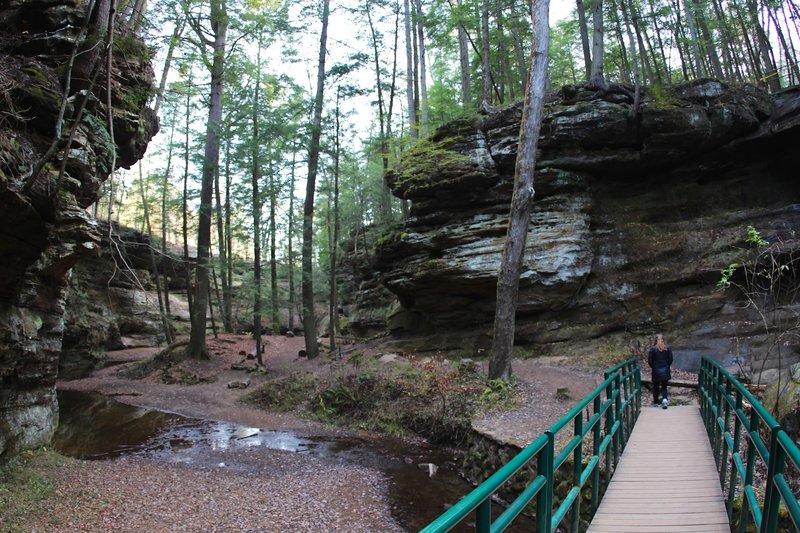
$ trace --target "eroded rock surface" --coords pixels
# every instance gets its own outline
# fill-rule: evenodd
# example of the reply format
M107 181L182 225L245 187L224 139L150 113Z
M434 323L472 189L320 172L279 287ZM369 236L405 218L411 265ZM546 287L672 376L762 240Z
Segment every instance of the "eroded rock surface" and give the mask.
M48 442L58 420L54 387L64 327L65 291L72 267L81 255L96 253L100 239L97 228L84 209L94 202L110 172L115 148L118 166L130 166L141 157L150 138L157 130L157 119L144 105L152 92L153 74L149 64L150 53L138 37L120 35L110 76L102 69L91 92L81 69L103 63L88 61L92 54L81 54L76 62L62 130L62 141L76 125L69 151L58 150L36 176L31 175L32 167L43 157L55 135L57 119L62 100L62 76L87 15L88 1L60 1L36 2L17 0L0 4L0 84L4 96L0 101L0 192L0 350L0 455ZM115 136L113 145L107 129L104 96L108 79L111 84ZM88 94L85 110L76 122L76 112ZM100 28L99 17L91 17L90 28ZM66 171L58 177L62 161Z
M795 231L800 225L800 185L797 180L796 148L800 139L800 92L796 89L770 96L751 86L730 86L713 80L702 80L658 95L646 94L641 116L631 117L632 93L620 86L601 93L580 87L566 87L547 102L537 165L536 192L520 286L516 340L535 354L591 354L601 350L625 353L628 341L665 331L680 351L679 365L692 369L700 355L756 354L767 340L761 334L757 315L737 303L735 292L715 290L721 269L730 263L744 243L746 225L754 225L770 243L782 240L787 251L800 247ZM429 142L413 150L389 179L395 195L412 200L411 218L404 227L383 238L375 264L384 287L396 295L403 309L385 320L397 338L406 338L408 345L473 350L490 346L496 279L507 225L521 108L517 106L483 117L455 122L438 130ZM783 351L783 363L800 358L796 344ZM792 308L786 316L799 316Z
M107 351L131 348L156 346L165 343L165 338L159 310L158 294L153 276L150 252L152 247L149 237L135 230L114 225L111 233L107 224L101 220L98 224L101 240L99 254L81 257L73 268L67 294L64 333L58 373L60 379L72 379L83 377L96 368L102 367L107 359ZM173 334L187 334L189 326L189 312L186 300L186 272L183 262L168 252L165 256L156 250L156 264L163 288L168 279L170 324Z

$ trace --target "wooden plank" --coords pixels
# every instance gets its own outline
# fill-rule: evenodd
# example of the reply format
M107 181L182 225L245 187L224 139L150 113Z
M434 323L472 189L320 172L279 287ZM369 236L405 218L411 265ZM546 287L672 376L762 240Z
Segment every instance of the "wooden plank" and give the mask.
M706 432L697 407L678 406L667 409L643 409L597 512L589 528L589 533L722 532L730 532L718 475Z
M629 526L622 524L618 524L611 526L600 525L589 528L594 533L687 533L691 532L710 533L730 533L730 527L728 524L722 525L707 525L673 526Z

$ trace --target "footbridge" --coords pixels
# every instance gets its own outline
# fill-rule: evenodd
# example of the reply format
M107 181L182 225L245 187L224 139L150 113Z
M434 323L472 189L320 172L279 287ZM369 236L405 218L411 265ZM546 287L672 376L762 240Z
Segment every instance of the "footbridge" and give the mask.
M604 381L554 425L450 509L421 531L425 533L442 533L465 525L479 533L504 532L522 512L534 517L537 533L562 531L599 533L652 532L756 532L800 531L800 507L797 487L788 480L800 478L800 451L790 437L746 387L716 361L704 357L699 378L699 406L642 407L641 369L633 358L604 372ZM507 497L511 484L525 475L525 489ZM503 506L495 502L511 500Z

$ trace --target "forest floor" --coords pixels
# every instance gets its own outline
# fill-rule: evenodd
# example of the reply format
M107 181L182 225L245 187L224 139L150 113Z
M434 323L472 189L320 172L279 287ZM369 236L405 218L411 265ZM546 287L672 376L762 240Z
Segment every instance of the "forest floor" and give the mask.
M375 468L278 451L260 455L252 472L240 472L181 464L166 464L145 458L125 457L111 461L81 461L72 459L30 456L31 466L53 489L36 507L44 506L48 512L17 513L9 530L40 531L405 531L393 515L384 474ZM241 401L250 391L261 390L263 396L313 380L318 391L327 383L333 391L346 390L348 397L359 395L360 376L376 372L405 383L425 383L424 394L440 395L454 405L471 382L461 380L464 366L441 357L417 357L385 353L377 342L345 347L340 357L324 354L312 361L298 356L304 339L274 336L264 337L263 372L247 373L231 366L255 367L252 339L244 336L222 335L208 340L209 361L171 359L143 377L130 371L155 355L159 349L141 348L109 353L109 366L83 379L59 382L58 389L99 393L136 406L156 409L201 419L229 422L262 429L290 431L301 437L343 436L377 431L374 425L345 427L312 419L307 409L289 408L266 410ZM602 371L577 367L568 359L514 359L513 367L516 383L512 398L501 398L472 418L472 427L501 441L524 447L602 382ZM496 396L487 388L479 394L482 400ZM228 388L236 382L248 383L247 388ZM485 372L486 360L473 363ZM378 382L376 388L386 388L388 382ZM359 410L353 417L367 417ZM693 400L686 394L680 402Z

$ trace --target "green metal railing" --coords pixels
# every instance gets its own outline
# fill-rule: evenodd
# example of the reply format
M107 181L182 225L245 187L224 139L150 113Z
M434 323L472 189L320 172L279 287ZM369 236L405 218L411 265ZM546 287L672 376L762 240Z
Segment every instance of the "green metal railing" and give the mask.
M579 531L582 490L591 479L591 513L596 511L600 501L600 472L601 458L605 457L604 485L608 485L612 470L616 465L641 409L641 373L634 358L605 371L603 383L576 405L560 420L454 506L422 530L423 533L439 533L448 531L474 513L476 531L480 533L495 533L504 531L535 497L537 533L552 533L571 510L572 531ZM492 520L492 496L521 469L536 460L536 476L496 519ZM565 497L554 510L554 474L571 456L573 460L570 489ZM555 448L559 432L568 427L573 427L571 438L557 454ZM584 462L584 441L591 433L591 456Z
M739 533L747 531L751 518L759 533L775 533L778 528L778 514L781 503L785 506L796 530L800 530L800 503L783 475L788 463L797 470L800 466L800 451L793 441L764 407L742 384L717 362L704 357L702 361L700 379L700 396L702 416L708 433L723 488L727 488L726 506L731 520L738 487L743 487L742 509L738 529ZM754 479L755 468L757 461L766 466L767 475L763 491ZM748 443L744 459L742 455L743 437ZM750 404L748 413L746 409L746 403Z

